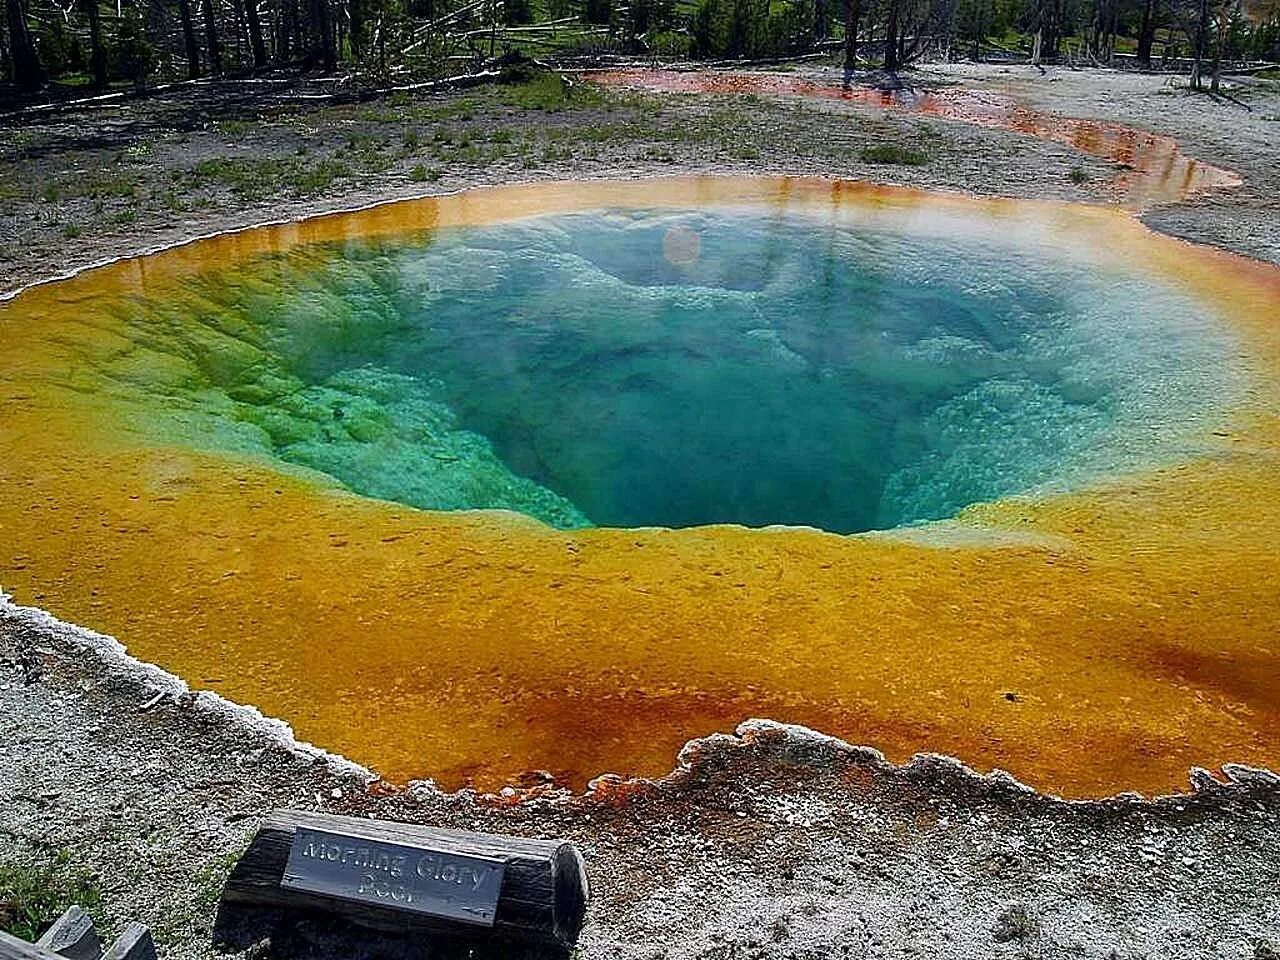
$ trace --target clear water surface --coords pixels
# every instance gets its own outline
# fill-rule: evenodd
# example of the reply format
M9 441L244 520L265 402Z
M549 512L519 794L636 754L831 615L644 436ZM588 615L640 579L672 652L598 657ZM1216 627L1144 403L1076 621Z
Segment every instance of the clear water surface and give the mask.
M149 348L180 354L196 371L175 394L172 421L202 443L250 450L326 473L358 493L432 509L513 508L556 526L810 525L843 534L947 517L968 504L1043 487L1079 484L1107 470L1158 461L1184 445L1188 432L1230 398L1229 338L1199 302L1150 277L990 230L908 229L733 206L691 211L599 212L541 216L499 225L446 229L412 239L353 241L260 258L227 273L188 279L178 297L131 304L129 323Z

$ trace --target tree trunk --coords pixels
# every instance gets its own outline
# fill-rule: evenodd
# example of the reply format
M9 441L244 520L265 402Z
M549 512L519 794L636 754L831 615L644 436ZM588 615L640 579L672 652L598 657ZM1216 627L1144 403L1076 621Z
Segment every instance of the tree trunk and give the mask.
M207 42L210 70L212 76L220 76L223 72L223 63L222 46L218 35L214 0L202 0L202 9Z
M1211 70L1211 93L1218 94L1220 87L1220 69L1225 37L1227 32L1226 11L1222 10L1217 19L1216 30L1215 47Z
M268 57L264 41L262 27L256 0L243 0L245 16L255 70L261 70L267 65Z
M6 15L13 68L13 81L18 90L24 92L33 92L43 88L46 78L45 73L27 25L25 11L21 0L6 0Z
M1043 6L1042 37L1041 58L1056 61L1060 54L1061 25L1057 0L1044 0Z
M812 22L810 38L810 46L815 47L827 38L829 16L827 6L827 0L815 0L814 9L814 17Z
M1206 47L1209 15L1208 0L1199 0L1199 12L1194 43L1194 60L1190 82L1191 89L1200 90L1203 64Z
M352 49L358 56L363 46L366 19L363 0L348 0L350 39Z
M861 0L847 0L848 5L846 13L844 45L844 85L847 90L851 85L852 75L856 68L859 24L861 12Z
M332 71L336 69L337 59L333 36L329 4L329 0L311 0L313 26L316 32L317 45L314 51L325 71Z
M198 79L201 73L200 50L196 33L193 22L190 0L178 0L180 17L187 63L187 78L191 80Z
M276 59L278 63L285 63L291 60L300 49L295 41L297 30L298 13L296 0L277 0L277 10L276 25L277 29L276 44Z
M107 69L107 56L102 39L100 12L98 6L98 0L84 0L83 5L88 19L91 56L91 65L92 85L93 89L101 89L106 87L108 82Z
M895 73L899 68L899 12L900 0L890 0L889 4L884 45L883 68L886 73Z
M1144 69L1150 70L1152 66L1151 57L1155 34L1157 17L1157 9L1156 0L1144 0L1142 8L1137 45L1137 59L1140 66Z

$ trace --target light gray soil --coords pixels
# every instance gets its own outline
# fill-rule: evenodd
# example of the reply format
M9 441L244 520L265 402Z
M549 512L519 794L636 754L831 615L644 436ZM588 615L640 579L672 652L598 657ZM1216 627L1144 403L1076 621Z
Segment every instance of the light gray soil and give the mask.
M1043 76L1034 67L994 67L960 64L928 68L930 72L974 87L1004 92L1035 108L1062 115L1111 121L1174 137L1188 155L1237 172L1245 182L1239 188L1211 193L1180 204L1150 211L1141 218L1158 231L1280 263L1280 83L1243 77L1230 79L1223 87L1228 97L1187 91L1184 77L1051 67Z
M802 730L761 722L689 745L672 774L658 783L601 782L584 798L551 793L525 798L442 794L426 784L392 795L361 768L294 743L287 728L128 659L114 642L0 601L0 872L37 863L66 878L93 876L104 893L97 917L109 929L135 918L151 925L166 960L209 957L214 907L221 881L265 810L286 806L574 839L586 855L595 896L580 948L583 957L662 958L974 957L1271 958L1280 942L1280 778L1228 765L1229 786L1197 774L1197 792L1152 803L1133 798L1069 804L1038 796L1000 775L982 778L951 761L924 757L898 769L876 755ZM579 93L543 112L490 88L396 104L316 105L246 95L234 109L198 90L0 129L0 291L104 259L228 228L384 199L512 180L703 171L822 173L1000 194L1102 201L1113 167L1057 146L1000 131L840 103ZM1262 86L1241 93L1255 110L1159 89L1162 79L1065 70L1058 79L986 68L948 68L948 76L1006 89L1047 110L1116 119L1183 137L1191 154L1242 172L1244 188L1146 215L1156 227L1280 262L1276 208L1280 93ZM863 164L860 150L880 141L925 146L931 161L922 167ZM380 955L365 941L337 951L353 958Z

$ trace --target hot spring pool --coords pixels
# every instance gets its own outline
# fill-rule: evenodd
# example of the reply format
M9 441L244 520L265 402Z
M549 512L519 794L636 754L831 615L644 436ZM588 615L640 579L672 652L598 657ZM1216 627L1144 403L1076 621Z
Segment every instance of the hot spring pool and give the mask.
M703 179L514 188L411 203L215 239L31 291L0 311L5 399L3 520L13 557L0 556L0 583L62 615L110 633L187 679L290 720L301 735L394 776L494 785L532 767L578 783L598 772L663 773L682 740L758 715L801 722L900 754L927 748L1010 769L1040 787L1076 793L1179 786L1189 764L1275 758L1275 699L1260 683L1280 652L1257 617L1276 596L1248 586L1276 573L1274 557L1249 556L1280 518L1254 485L1276 485L1267 421L1275 270L1156 237L1120 213L1058 205L973 200L815 181ZM1240 486L1254 515L1241 540Z
M700 210L603 210L437 230L426 237L347 241L307 247L194 278L159 302L131 302L119 318L153 351L183 367L184 382L151 384L195 413L218 419L182 437L208 447L252 452L322 471L356 492L430 510L510 509L563 529L589 526L804 525L845 533L948 517L964 506L1049 484L1065 486L1122 464L1148 463L1177 451L1238 393L1230 333L1203 303L1129 265L1031 239L1022 231L979 230L961 214L891 219L727 205Z

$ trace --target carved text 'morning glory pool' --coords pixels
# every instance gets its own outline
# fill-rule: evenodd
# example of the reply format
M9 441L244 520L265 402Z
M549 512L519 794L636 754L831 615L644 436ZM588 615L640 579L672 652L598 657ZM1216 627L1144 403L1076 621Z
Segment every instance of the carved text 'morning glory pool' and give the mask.
M502 861L310 829L299 829L294 837L281 886L369 904L443 917L492 927L506 866Z

